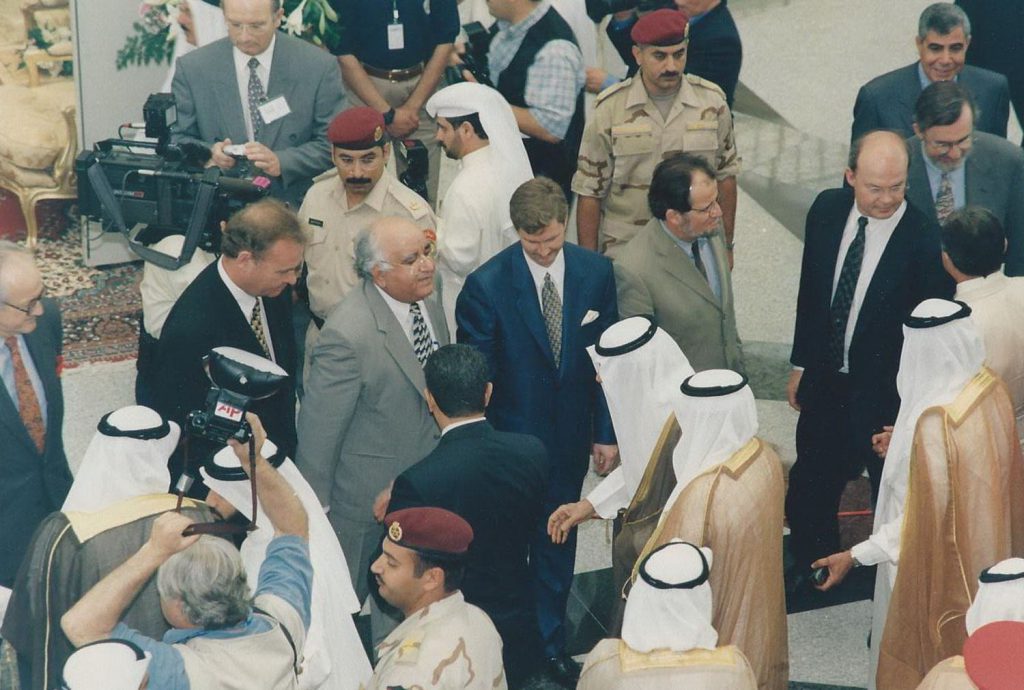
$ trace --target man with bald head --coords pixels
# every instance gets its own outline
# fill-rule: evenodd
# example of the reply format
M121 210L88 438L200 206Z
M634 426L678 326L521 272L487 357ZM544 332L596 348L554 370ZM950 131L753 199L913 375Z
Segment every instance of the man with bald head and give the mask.
M366 572L383 537L382 519L390 484L397 475L428 454L436 446L440 434L426 404L423 365L431 352L450 341L435 282L434 244L411 219L386 215L357 233L354 250L356 271L361 281L327 317L312 355L309 381L298 421L299 439L297 464L328 512L345 554L358 599L363 602L369 592ZM375 498L380 495L379 514L375 514Z
M3 519L0 523L0 593L11 586L33 532L44 517L62 506L72 481L62 442L63 402L59 371L62 343L61 317L56 303L46 298L42 277L30 252L10 242L0 242L0 380L0 433L3 461L0 465L0 504L3 508ZM0 613L6 605L7 596L0 598Z
M953 288L941 265L938 227L905 199L909 152L901 134L881 129L858 138L851 147L846 177L849 187L822 191L808 212L791 363L794 367L787 386L788 403L801 413L796 430L797 460L790 473L785 512L791 529L790 549L795 561L788 585L793 589L806 581L812 561L840 550L836 514L845 484L867 467L876 492L882 466L874 451L872 436L892 425L899 407L896 379L903 338L902 321L918 303L929 297L950 297Z

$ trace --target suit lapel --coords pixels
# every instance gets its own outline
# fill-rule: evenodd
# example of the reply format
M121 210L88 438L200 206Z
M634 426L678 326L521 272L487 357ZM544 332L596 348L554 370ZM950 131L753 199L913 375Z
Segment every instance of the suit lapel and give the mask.
M908 208L889 240L869 283L859 314L869 319L876 314L884 313L884 306L888 296L902 279L909 263L907 255L913 233L908 217L912 214L912 209ZM858 318L854 334L854 340L866 324L866 320Z
M270 77L267 84L266 94L267 102L283 95L290 108L293 101L293 94L298 85L302 83L302 75L294 75L290 73L292 65L290 47L283 36L279 35L276 39ZM259 132L258 141L274 150L278 138L283 122L290 116L286 115L264 125Z
M36 447L23 424L16 406L9 395L5 385L0 385L0 424L7 428L10 434L8 438L15 439L23 446L34 454L38 454ZM16 453L5 453L5 462L7 457L14 458L20 456Z
M911 145L911 162L908 173L908 197L913 197L913 202L928 218L936 218L936 211L932 191L919 141L915 140Z
M445 317L443 309L438 298L438 291L441 280L439 273L435 280L435 291L423 301L435 336L440 346L448 345L451 341L451 335L448 330L447 321Z
M260 353L262 348L253 331L249 319L245 317L240 307L221 277L218 270L218 262L214 261L206 270L211 270L211 300L216 303L215 309L211 309L211 313L216 313L222 315L223 321L221 325L221 333L237 333L240 340L238 347L254 353ZM271 336L272 341L274 337L273 330ZM232 325L229 321L236 321Z
M384 345L389 354L421 397L426 386L422 367L416 357L412 346L402 326L396 319L394 314L379 293L372 280L364 280L362 288L367 302L376 322L378 330L384 334Z
M732 310L727 308L732 302L731 270L728 265L724 241L722 233L716 233L709 238L708 242L714 258L717 271L721 295L720 308L724 313L730 313Z
M916 101L922 90L918 72L918 63L916 62L905 68L902 87L896 97L903 111L901 119L910 122L914 119L913 115Z
M565 369L569 360L566 354L577 350L576 338L580 333L580 325L586 313L585 306L581 298L583 277L580 273L574 247L565 246L563 250L565 265L562 294L563 307L562 326L562 342L560 368L560 375Z
M220 45L220 56L213 57L210 62L214 82L218 85L216 89L218 95L215 99L221 115L221 121L224 125L226 132L226 137L236 144L244 143L249 139L246 132L243 110L248 105L242 103L238 85L232 44L226 37ZM229 66L225 70L224 65Z
M988 200L993 186L991 176L993 169L982 165L978 156L971 156L966 160L965 179L965 188L966 204L984 206Z
M688 257L682 249L676 245L660 226L652 226L647 229L650 234L655 250L660 258L659 264L679 282L713 305L721 312L722 305L711 290L710 286L697 269L692 259ZM716 255L716 265L720 265L719 257Z
M512 253L512 283L517 292L516 299L516 305L522 319L528 330L554 370L554 357L547 334L534 281L521 249ZM563 337L565 325L565 310L563 302ZM564 282L568 284L568 274ZM563 293L565 288L563 284Z

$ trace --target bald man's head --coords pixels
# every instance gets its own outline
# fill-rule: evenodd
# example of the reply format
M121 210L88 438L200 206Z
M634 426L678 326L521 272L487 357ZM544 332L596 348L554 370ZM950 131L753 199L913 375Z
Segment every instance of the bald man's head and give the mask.
M907 144L900 134L887 130L877 130L866 134L854 141L850 153L846 179L854 190L857 207L860 213L871 218L882 219L891 217L904 202L909 156Z

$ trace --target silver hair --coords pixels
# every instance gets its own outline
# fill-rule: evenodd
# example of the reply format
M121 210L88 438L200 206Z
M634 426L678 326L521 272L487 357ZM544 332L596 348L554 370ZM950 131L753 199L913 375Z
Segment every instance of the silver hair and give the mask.
M918 29L918 38L923 40L929 32L934 32L940 36L946 36L959 27L962 28L966 39L970 39L971 33L971 25L968 16L960 7L948 2L938 2L927 7L920 15Z
M199 540L188 548L172 556L158 569L157 586L161 600L180 600L185 615L192 624L208 629L221 629L237 625L249 615L252 599L243 562L237 549L227 540L209 535L202 535Z
M9 287L8 270L9 268L8 263L12 257L33 257L32 252L19 244L5 240L0 240L0 301L4 301Z
M363 280L373 280L372 270L377 267L383 272L389 271L392 267L390 263L386 261L383 251L380 245L377 228L379 220L359 231L356 237L354 245L354 261L356 273Z

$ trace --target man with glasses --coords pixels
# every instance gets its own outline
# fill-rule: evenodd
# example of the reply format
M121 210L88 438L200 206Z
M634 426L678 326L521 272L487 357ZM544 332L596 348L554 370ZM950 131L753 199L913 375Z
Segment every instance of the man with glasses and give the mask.
M1003 138L974 129L976 109L970 93L958 82L938 82L925 89L917 100L915 108L914 137L910 139L910 160L907 196L912 204L942 224L953 211L969 205L987 209L998 218L1006 232L1007 246L1004 271L1009 276L1024 275L1024 152Z
M718 201L719 188L713 168L702 155L680 152L659 163L654 172L647 195L648 206L653 217L624 249L614 265L621 316L649 315L675 340L696 371L714 368L728 368L742 373L744 360L736 325L731 278L722 224L723 211Z
M4 517L0 525L0 611L4 610L17 571L35 529L44 518L63 504L72 482L62 442L63 400L59 372L62 347L62 330L60 312L55 302L44 297L42 277L31 253L12 243L1 241L0 246L0 380L0 444L3 461L0 465L0 501Z
M367 571L385 533L380 523L388 505L390 485L397 475L434 450L440 434L426 404L423 365L434 350L450 341L435 283L434 242L409 218L383 216L358 232L355 242L355 268L361 281L327 317L312 353L310 374L298 422L300 443L296 463L326 508L344 552L358 599L363 603L369 593ZM374 605L371 617L374 641L382 639L398 620L388 621Z

